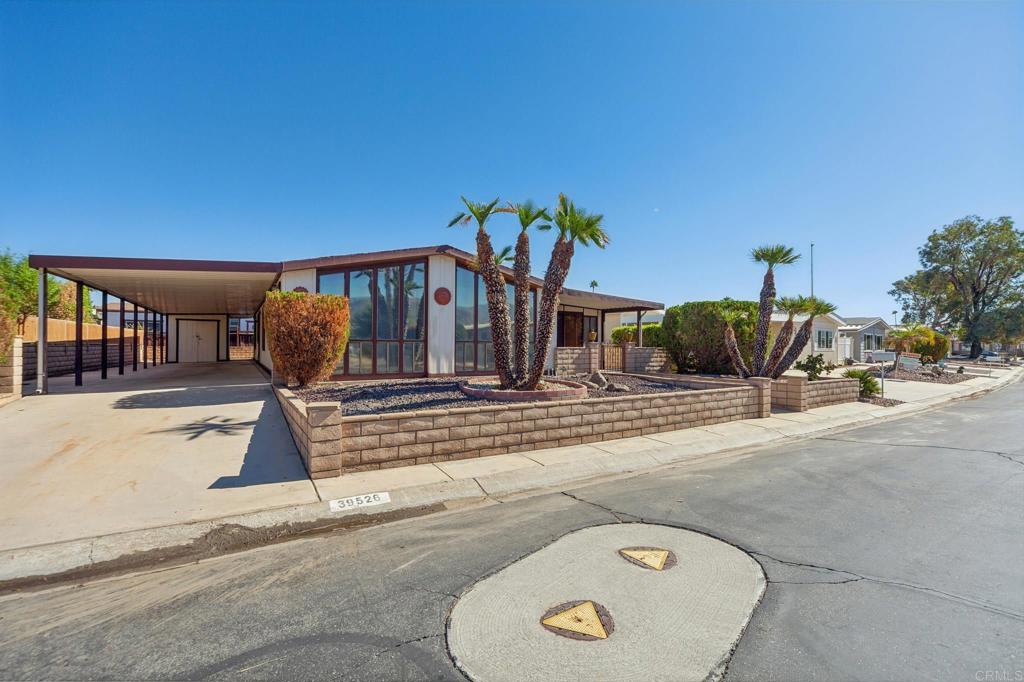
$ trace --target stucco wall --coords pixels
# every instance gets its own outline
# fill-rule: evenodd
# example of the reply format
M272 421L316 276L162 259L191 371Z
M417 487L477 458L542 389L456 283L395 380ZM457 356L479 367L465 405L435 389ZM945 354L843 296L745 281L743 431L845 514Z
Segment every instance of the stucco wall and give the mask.
M427 372L432 375L455 374L455 303L456 259L446 255L437 255L428 257L428 277L427 318L428 322L427 357ZM439 305L435 299L435 292L442 287L447 289L452 299L445 305Z
M312 268L287 271L281 273L280 284L282 291L292 291L299 287L305 288L307 292L314 293L317 291L316 286L316 269Z

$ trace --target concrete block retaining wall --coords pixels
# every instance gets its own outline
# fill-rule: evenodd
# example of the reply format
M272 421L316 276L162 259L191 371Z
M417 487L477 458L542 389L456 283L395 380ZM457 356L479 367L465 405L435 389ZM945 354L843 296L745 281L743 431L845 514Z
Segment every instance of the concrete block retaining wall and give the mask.
M857 402L859 395L859 382L854 379L820 379L813 382L802 376L785 376L777 380L772 380L771 397L772 407L797 411L803 411L829 405L848 402Z
M556 347L555 367L556 375L587 374L596 371L599 365L599 354L600 343L591 343L583 347Z
M59 376L74 373L75 341L47 342L47 372L49 376ZM102 340L83 340L83 372L100 369ZM35 380L37 368L36 363L37 342L24 343L23 358L23 381ZM119 362L118 347L118 339L107 341L108 353L108 367L117 367ZM131 366L133 348L132 337L125 337L125 366ZM148 348L149 362L153 361L152 347ZM140 366L142 358L140 353Z
M672 366L667 352L661 347L638 347L631 345L626 348L624 359L624 371L628 373L658 373L671 371Z
M340 403L305 404L286 388L274 387L297 446L312 478L335 476L345 473L517 452L617 439L769 415L770 385L731 384L702 379L695 386L689 378L680 377L665 380L690 390L645 396L501 405L375 415L341 416Z
M0 399L20 398L22 392L23 338L17 335L13 340L12 346L5 359L0 362Z

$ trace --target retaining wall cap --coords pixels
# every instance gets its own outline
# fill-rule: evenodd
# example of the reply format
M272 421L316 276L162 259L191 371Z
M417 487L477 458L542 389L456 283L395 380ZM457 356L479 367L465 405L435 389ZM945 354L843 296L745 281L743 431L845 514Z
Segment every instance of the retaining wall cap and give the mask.
M408 413L388 413L384 414L347 415L342 417L341 421L349 423L354 422L376 421L385 418L393 418L401 415L405 415Z
M322 402L305 403L307 409L322 410L326 410L341 409L341 401L324 401Z

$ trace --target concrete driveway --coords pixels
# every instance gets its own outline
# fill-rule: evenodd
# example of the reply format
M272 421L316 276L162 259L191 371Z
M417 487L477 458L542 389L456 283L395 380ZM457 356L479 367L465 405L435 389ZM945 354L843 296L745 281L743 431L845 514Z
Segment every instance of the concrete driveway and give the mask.
M262 509L318 501L317 493L307 476L265 375L249 361L186 365L161 365L119 377L113 369L110 379L101 382L97 372L86 374L83 387L73 387L73 377L51 378L49 396L29 396L0 410L0 550L218 517Z

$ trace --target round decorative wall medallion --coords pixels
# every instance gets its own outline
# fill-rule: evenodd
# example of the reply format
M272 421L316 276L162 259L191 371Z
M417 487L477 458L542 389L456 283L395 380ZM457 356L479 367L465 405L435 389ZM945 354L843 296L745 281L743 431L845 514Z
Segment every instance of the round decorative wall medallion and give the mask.
M293 288L292 292L304 293L308 293L308 289L302 286L298 286Z
M438 287L434 293L434 299L437 304L444 306L451 302L452 295L450 290L444 287Z

